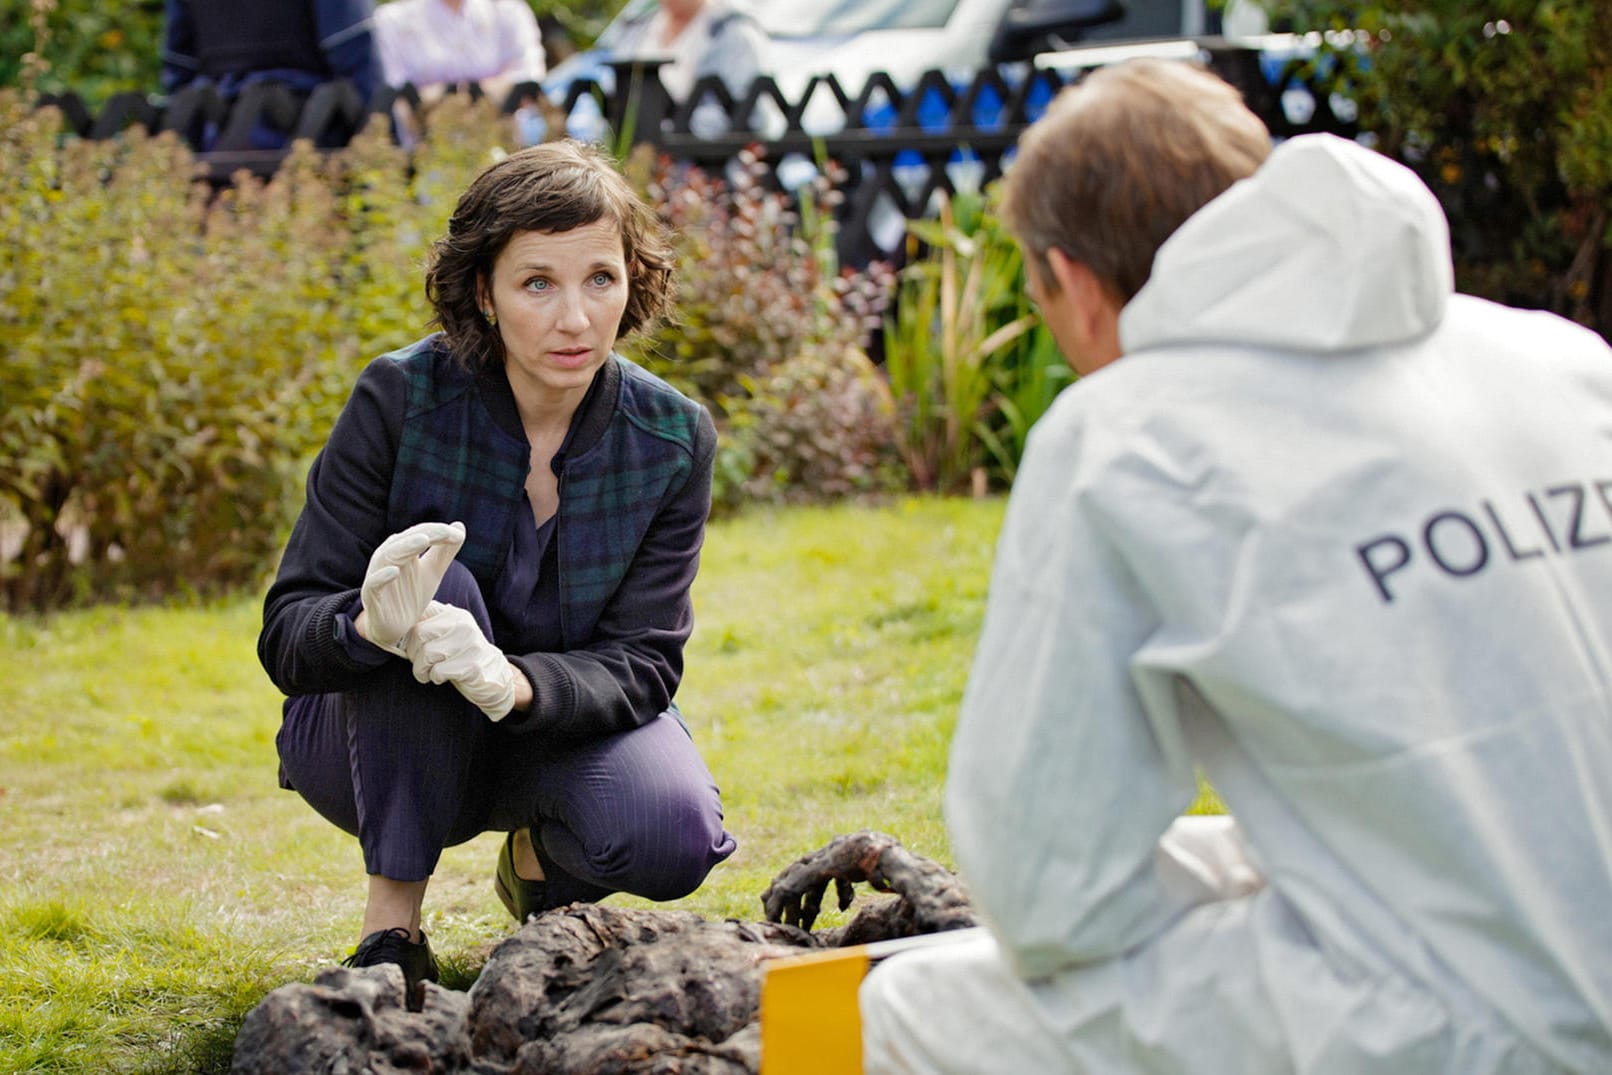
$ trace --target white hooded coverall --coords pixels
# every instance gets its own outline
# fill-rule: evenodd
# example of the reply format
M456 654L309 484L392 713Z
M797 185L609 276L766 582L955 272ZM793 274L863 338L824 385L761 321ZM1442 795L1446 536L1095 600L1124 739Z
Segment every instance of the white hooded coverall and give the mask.
M867 1070L909 1072L1474 1075L1612 1071L1612 352L1598 336L1566 321L1453 294L1447 227L1434 197L1407 169L1343 139L1310 135L1281 144L1262 168L1189 219L1158 253L1149 282L1121 313L1122 358L1067 389L1034 431L999 537L984 626L954 739L945 803L955 857L988 927L976 940L894 956L861 987ZM1237 819L1177 819L1192 801L1200 768Z

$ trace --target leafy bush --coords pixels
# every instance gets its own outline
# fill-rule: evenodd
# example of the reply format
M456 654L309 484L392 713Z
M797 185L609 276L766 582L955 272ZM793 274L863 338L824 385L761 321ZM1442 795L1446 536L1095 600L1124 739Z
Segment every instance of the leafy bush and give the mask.
M54 110L30 110L17 94L0 90L0 150L11 165L0 176L0 345L10 357L0 376L0 606L13 609L221 592L262 584L299 502L300 479L364 362L423 333L429 316L419 281L429 242L442 231L456 197L509 133L490 103L453 95L432 110L420 143L406 156L377 120L345 149L324 155L298 146L266 184L243 174L218 191L195 179L195 160L170 133L151 138L138 128L115 140L92 142L66 135ZM734 188L688 171L660 176L670 220L683 228L683 317L648 340L642 357L707 402L722 421L719 501L820 499L897 487L889 395L861 349L883 310L890 275L835 272L831 229L813 216L834 194L826 180L806 201L804 220L750 176Z
M893 408L882 377L861 350L853 348L837 353L825 350L806 351L757 376L741 375L744 398L727 401L730 416L724 431L714 499L720 508L748 501L780 503L818 501L895 491L907 486L906 475L895 447Z
M1331 27L1319 62L1337 66L1344 89L1360 101L1362 126L1377 136L1379 149L1413 167L1438 195L1450 219L1460 289L1512 304L1554 310L1612 336L1612 16L1612 6L1601 0L1492 0L1475 6L1459 0L1265 0L1265 8L1300 25Z
M216 195L193 179L194 159L170 133L152 139L137 128L115 141L91 142L63 136L54 110L31 110L16 93L0 90L0 149L9 165L0 175L0 348L9 358L0 368L0 606L46 608L68 603L225 591L259 582L284 538L308 456L322 440L363 362L422 333L427 316L418 276L428 241L440 232L455 194L486 160L501 128L490 103L446 102L439 135L420 149L413 181L381 123L374 124L345 151L327 156L296 147L267 184L242 176Z
M862 347L878 325L889 274L838 274L832 244L833 226L829 216L839 199L833 176L822 177L802 194L806 214L793 209L788 197L764 188L765 166L746 152L726 180L692 167L662 161L647 191L679 238L677 315L639 344L642 361L698 398L716 405L742 393L741 377L761 374L808 349Z
M420 142L406 155L377 120L340 152L295 148L267 184L242 174L218 191L197 179L194 157L170 134L152 137L136 127L117 139L92 143L64 133L58 114L0 90L0 244L0 344L9 359L0 369L0 607L13 609L227 591L262 584L299 502L300 479L364 362L423 333L429 315L419 282L426 253L464 186L509 135L491 103L454 94L431 111ZM1017 252L973 202L926 231L935 259L906 270L889 386L863 349L882 322L895 277L886 269L838 272L830 216L837 194L831 174L794 203L763 187L753 160L726 181L660 165L651 188L681 235L681 316L649 337L637 356L708 404L720 423L717 505L826 499L909 486L951 488L982 461L1009 477L1027 429L1062 383L1017 288ZM963 434L962 462L940 472L919 451L916 418ZM960 396L947 386L964 367L976 378Z
M72 90L93 107L120 90L157 90L162 40L163 0L125 0L112 4L89 0L0 0L0 87L26 85L23 60L31 54L35 57L33 86L40 93L60 93ZM43 28L45 34L36 39L36 30Z
M641 341L635 357L710 407L723 434L715 494L719 508L756 498L772 501L818 500L892 488L889 401L863 350L888 301L892 276L882 265L863 272L837 271L831 213L839 197L833 170L799 194L798 211L785 196L762 186L766 168L747 153L723 180L696 169L661 163L648 190L679 237L677 316Z

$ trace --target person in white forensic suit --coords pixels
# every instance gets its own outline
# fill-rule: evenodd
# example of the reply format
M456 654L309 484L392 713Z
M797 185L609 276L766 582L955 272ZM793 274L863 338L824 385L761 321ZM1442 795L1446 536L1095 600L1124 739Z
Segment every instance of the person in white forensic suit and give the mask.
M1038 424L1012 491L997 549L984 624L953 744L944 805L955 858L988 928L970 940L894 956L875 968L860 990L867 1072L1513 1075L1612 1072L1612 351L1598 335L1564 320L1455 294L1446 222L1432 194L1403 166L1329 135L1292 138L1277 147L1229 85L1186 63L1139 61L1101 70L1062 94L1026 135L1005 181L1004 219L1025 252L1028 290L1080 378ZM1201 772L1226 802L1230 817L1185 817Z

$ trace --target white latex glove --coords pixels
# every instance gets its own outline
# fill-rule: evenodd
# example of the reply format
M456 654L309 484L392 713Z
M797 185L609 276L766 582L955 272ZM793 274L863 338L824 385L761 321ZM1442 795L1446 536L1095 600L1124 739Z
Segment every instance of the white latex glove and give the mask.
M479 707L491 721L500 721L512 710L515 697L517 672L500 649L487 639L469 612L462 608L433 601L405 641L415 677L419 682L452 683L464 697Z
M361 632L370 642L394 654L406 655L403 642L435 595L445 573L465 540L464 524L457 522L451 524L425 521L389 537L372 554L360 594L365 621Z

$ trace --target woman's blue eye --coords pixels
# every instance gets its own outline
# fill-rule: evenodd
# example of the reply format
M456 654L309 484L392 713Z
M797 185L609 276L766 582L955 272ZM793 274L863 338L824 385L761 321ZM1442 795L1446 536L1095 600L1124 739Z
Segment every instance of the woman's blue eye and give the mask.
M611 273L604 271L595 273L592 279L596 286L606 286L613 282L614 278Z
M534 278L527 282L527 287L532 290L546 290L549 286L549 281L542 278Z

